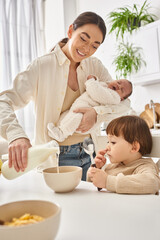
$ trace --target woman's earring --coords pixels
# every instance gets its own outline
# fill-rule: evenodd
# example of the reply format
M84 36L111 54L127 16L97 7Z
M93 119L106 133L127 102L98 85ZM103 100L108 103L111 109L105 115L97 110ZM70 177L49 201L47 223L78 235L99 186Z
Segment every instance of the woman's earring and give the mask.
M68 31L68 36L70 39L72 35L73 25L70 25Z
M68 37L71 38L72 34L69 30L68 35Z

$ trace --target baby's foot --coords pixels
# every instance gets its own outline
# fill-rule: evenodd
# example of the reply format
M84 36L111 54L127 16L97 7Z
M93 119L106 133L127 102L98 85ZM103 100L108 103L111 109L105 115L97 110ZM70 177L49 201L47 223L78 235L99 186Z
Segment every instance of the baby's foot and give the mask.
M48 131L48 135L54 139L60 142L64 141L64 139L65 139L61 130L57 127L55 127L53 123L48 123L48 127L47 125Z
M54 127L56 126L52 123L48 123L47 127L50 132L52 132Z

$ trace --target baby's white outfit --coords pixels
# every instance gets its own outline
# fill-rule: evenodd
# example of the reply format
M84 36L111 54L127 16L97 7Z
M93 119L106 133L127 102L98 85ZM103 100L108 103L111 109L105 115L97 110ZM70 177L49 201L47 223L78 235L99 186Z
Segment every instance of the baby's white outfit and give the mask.
M96 80L93 77L85 82L86 87L86 91L79 97L76 99L69 110L62 113L56 127L53 123L48 123L48 132L49 136L56 140L60 142L64 141L66 138L74 133L79 126L82 119L83 115L82 113L74 113L73 111L78 108L89 107L93 107L101 105L115 104L119 104L121 100L119 94L115 91L109 88L107 84L103 82ZM91 131L97 127L96 123L89 131L84 133L85 134L91 133Z

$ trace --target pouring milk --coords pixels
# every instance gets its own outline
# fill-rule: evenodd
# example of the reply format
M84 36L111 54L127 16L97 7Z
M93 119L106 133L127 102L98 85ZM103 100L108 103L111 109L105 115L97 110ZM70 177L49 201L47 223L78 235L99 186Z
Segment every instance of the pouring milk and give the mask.
M14 169L14 167L9 168L8 163L8 161L4 162L1 169L2 175L6 178L10 180L18 177L24 174L38 166L40 164L47 160L50 155L55 154L59 155L59 147L55 147L54 144L55 141L52 141L45 144L34 146L28 149L28 161L27 166L23 172L22 171L18 172Z

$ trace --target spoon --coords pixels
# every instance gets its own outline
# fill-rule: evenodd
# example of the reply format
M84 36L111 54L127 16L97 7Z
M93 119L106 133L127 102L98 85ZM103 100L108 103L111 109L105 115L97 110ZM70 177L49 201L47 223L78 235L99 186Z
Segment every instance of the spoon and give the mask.
M89 155L90 155L92 165L93 163L94 165L94 161L93 154L95 150L95 147L93 142L91 138L87 137L86 137L83 142L83 148L85 152Z
M96 165L94 161L93 154L95 150L95 147L92 139L88 137L86 137L83 142L83 145L82 145L85 152L89 155L90 155L91 161L91 167L95 167L96 169ZM102 188L97 188L99 192Z

